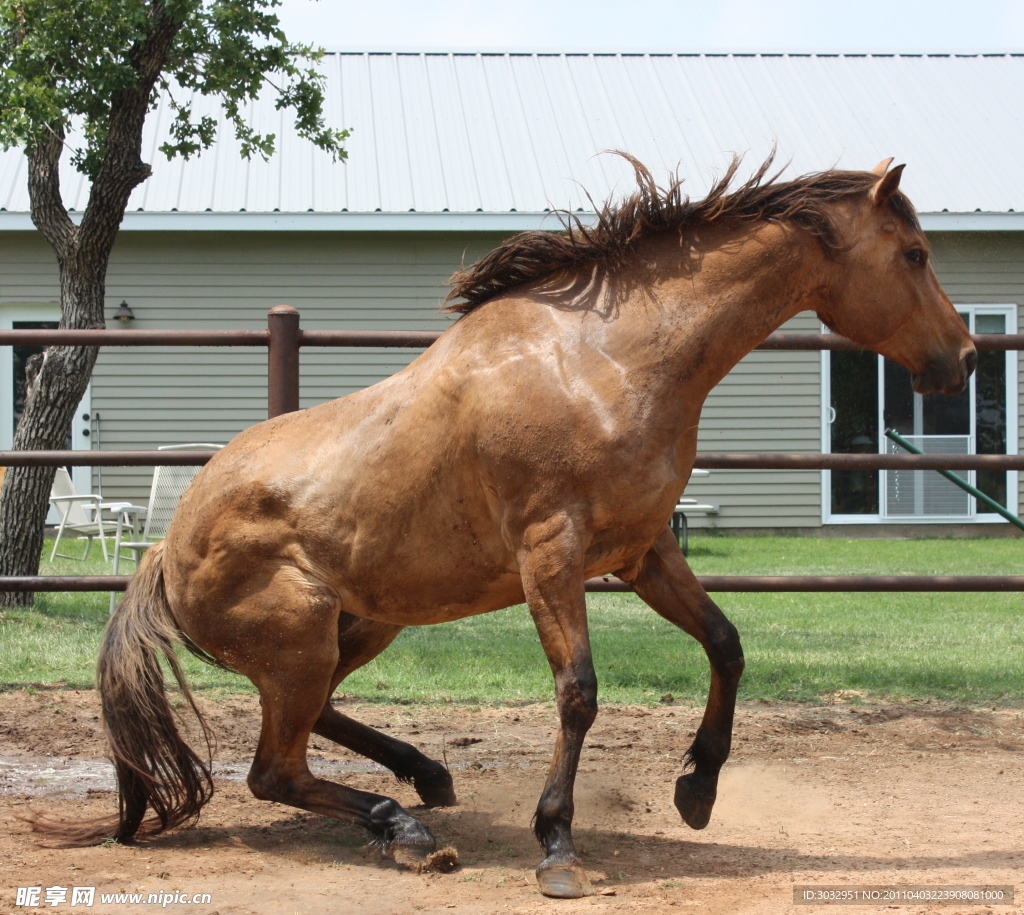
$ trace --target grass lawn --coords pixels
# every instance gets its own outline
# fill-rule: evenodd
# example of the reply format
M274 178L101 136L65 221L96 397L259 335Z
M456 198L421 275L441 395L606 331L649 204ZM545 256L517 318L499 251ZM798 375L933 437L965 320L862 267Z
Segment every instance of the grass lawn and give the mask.
M720 594L716 599L740 630L747 659L741 699L819 701L842 689L898 699L927 697L966 703L1024 704L1024 595L1018 594ZM340 687L348 695L371 701L448 701L485 703L545 700L552 698L551 676L526 608L517 608L441 626L406 629L384 655L354 674ZM892 541L695 535L691 540L690 562L697 574L1021 574L1023 549L1018 539ZM702 649L630 594L591 594L589 599L592 641L603 703L657 703L664 696L703 704L709 675ZM107 594L39 594L35 608L9 611L0 623L0 688L90 687L100 635L107 616ZM248 680L206 666L183 652L192 683L205 690L250 691ZM110 571L96 558L86 564L64 560L44 565L44 574L102 574Z

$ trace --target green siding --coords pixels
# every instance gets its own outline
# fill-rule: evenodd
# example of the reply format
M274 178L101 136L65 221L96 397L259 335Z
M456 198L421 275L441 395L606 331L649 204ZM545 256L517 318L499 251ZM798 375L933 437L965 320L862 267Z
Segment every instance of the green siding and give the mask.
M496 235L397 233L132 233L120 236L108 276L108 312L125 298L137 315L134 328L263 328L269 308L285 302L299 308L306 329L442 329L452 320L438 311L448 275L463 261L471 262L501 239ZM111 348L102 350L93 379L92 406L101 416L104 449L131 449L186 442L223 442L266 416L266 355L262 349ZM821 360L818 352L753 352L710 394L704 410L698 445L703 451L820 451ZM815 527L821 524L821 474L789 471L716 471L692 483L687 494L722 506L718 518L693 517L695 525L713 523L721 527ZM1008 233L934 236L936 267L952 299L958 302L1024 302L1024 239ZM415 356L416 350L308 348L301 353L302 407L356 391L398 370ZM0 302L56 302L58 293L54 262L48 247L36 234L7 233L0 253ZM103 470L105 495L145 502L151 470L110 468ZM788 324L786 330L817 331L816 317L804 314Z
M476 257L492 244L462 237L387 236L341 234L125 235L119 240L108 281L108 303L127 298L136 314L135 328L173 327L258 329L266 326L266 312L282 302L299 308L305 329L443 329L451 321L438 310L445 291L444 283L468 246ZM104 448L129 448L195 441L225 443L241 430L266 418L266 352L262 349L220 349L212 361L210 349L105 350L96 368L92 404L102 415ZM399 370L416 356L417 350L304 348L301 361L301 406L306 407L359 390ZM104 472L104 490L138 500L148 497L148 469Z
M747 451L820 452L820 355L816 352L756 351L744 358L708 396L700 425L698 447L700 451ZM750 527L803 527L820 525L820 473L776 470L713 471L707 478L695 478L687 490L687 495L721 507L719 516L690 515L689 519L694 526L713 524L721 528ZM813 314L801 314L786 324L784 330L792 332L818 332L821 327Z

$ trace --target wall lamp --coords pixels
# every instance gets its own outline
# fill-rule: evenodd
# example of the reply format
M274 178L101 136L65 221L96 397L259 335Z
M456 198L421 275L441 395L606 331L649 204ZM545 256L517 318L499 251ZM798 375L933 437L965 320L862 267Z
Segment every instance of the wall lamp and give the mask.
M131 321L135 320L135 315L124 299L112 315L112 319L121 322L122 326L127 327Z

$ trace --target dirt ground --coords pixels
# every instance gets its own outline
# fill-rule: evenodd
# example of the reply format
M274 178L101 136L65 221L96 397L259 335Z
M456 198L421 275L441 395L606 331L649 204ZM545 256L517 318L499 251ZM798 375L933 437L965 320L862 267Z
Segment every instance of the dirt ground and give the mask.
M710 827L698 833L684 827L671 803L673 784L700 712L683 706L604 708L588 739L577 784L576 837L599 896L569 901L545 899L537 892L532 870L541 858L529 826L553 742L554 712L548 705L496 708L389 706L340 702L346 711L447 761L455 776L461 806L443 810L418 809L415 792L378 768L316 737L310 753L316 770L356 787L392 795L422 818L439 838L458 847L462 864L448 874L413 874L381 859L357 828L252 798L243 781L257 733L256 698L200 700L219 739L217 793L197 826L138 845L61 850L39 848L19 816L31 807L74 818L111 813L115 805L110 770L103 760L96 696L88 691L0 694L0 912L34 911L15 905L18 886L96 886L95 912L156 911L159 904L100 904L99 892L210 893L210 904L168 904L166 911L227 915L244 913L398 915L441 912L459 915L606 912L796 913L835 912L834 906L793 905L793 885L1016 885L1017 906L890 904L859 905L853 912L1006 912L1024 909L1024 710L960 709L937 704L879 705L846 695L822 707L746 704L739 709L734 755L725 770ZM45 907L47 911L84 911L83 906Z

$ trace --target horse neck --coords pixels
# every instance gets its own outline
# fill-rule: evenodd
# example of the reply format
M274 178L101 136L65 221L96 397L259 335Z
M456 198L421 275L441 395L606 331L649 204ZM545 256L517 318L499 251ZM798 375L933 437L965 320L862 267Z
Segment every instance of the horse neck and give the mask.
M627 307L641 319L624 332L651 355L645 368L659 380L663 397L675 402L694 403L698 409L709 392L742 358L791 317L804 310L818 310L826 296L829 270L822 248L808 234L790 225L765 224L703 232L681 248L677 237L654 243L646 258L662 278L649 290L637 289Z

